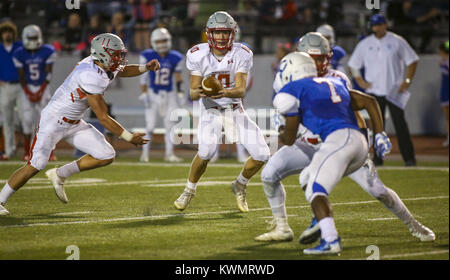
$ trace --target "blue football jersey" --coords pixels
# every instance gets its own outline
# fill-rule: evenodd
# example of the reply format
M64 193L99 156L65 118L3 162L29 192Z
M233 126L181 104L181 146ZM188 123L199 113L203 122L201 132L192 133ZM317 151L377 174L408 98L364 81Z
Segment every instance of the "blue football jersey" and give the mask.
M157 71L148 71L149 84L146 85L151 88L154 93L158 93L159 90L172 91L173 89L173 72L181 72L182 68L180 62L183 58L182 54L176 51L172 50L163 58L155 51L152 49L142 51L140 56L145 58L146 62L150 61L153 59L157 59L160 64L161 68Z
M29 84L37 86L41 85L45 81L47 74L45 70L47 64L53 64L55 59L56 54L53 46L47 44L43 44L39 49L35 51L31 51L27 50L23 47L16 50L13 54L14 63L17 68L23 68L25 72L27 84Z
M331 64L330 62L332 69L334 69L339 70L339 66L341 66L341 62L342 58L346 56L346 52L342 47L338 46L333 46L332 49L333 54L331 60Z
M323 142L329 134L339 129L348 128L359 129L355 115L351 107L350 100L350 94L342 80L334 77L324 78L314 77L316 78L307 78L298 80L287 84L280 90L278 94L288 94L294 97L297 102L297 108L293 107L284 115L291 116L296 115L300 117L304 126L314 133L320 135Z

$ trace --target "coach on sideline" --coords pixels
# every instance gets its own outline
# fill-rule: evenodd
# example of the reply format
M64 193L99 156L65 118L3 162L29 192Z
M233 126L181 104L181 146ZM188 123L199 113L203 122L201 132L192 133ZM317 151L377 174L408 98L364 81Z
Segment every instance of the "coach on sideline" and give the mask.
M14 111L19 98L22 93L19 83L18 72L13 62L12 55L13 52L22 45L20 42L15 41L17 38L17 27L11 22L5 22L0 24L0 103L0 110L3 117L3 132L5 140L5 156L0 156L0 160L5 160L14 155L16 149L15 144Z
M400 36L387 30L387 25L385 17L380 14L371 15L370 24L373 34L360 41L353 52L348 64L355 79L359 86L363 88L369 94L373 95L377 100L380 106L384 118L386 105L388 106L391 115L398 139L400 151L406 166L415 166L416 162L413 145L404 113L404 109L410 95L408 89L414 76L419 58L415 52L406 41ZM375 154L373 160L376 165L382 165L384 161ZM358 69L365 67L365 81L361 76ZM407 73L405 77L405 66L407 66Z

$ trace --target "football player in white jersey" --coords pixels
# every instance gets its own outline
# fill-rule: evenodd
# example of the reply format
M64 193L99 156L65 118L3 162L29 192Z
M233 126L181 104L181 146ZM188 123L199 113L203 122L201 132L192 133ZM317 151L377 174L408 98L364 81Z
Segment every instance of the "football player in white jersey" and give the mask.
M115 77L134 77L146 72L158 70L160 66L157 60L152 60L144 65L125 65L126 48L119 37L110 33L104 33L95 37L91 43L91 55L79 62L63 83L56 91L47 106L43 109L36 134L34 138L28 163L13 173L0 192L0 215L10 214L4 206L10 196L47 165L50 153L58 142L63 139L76 148L86 153L83 157L61 167L48 170L46 174L53 185L57 196L63 203L67 203L68 199L63 187L65 179L72 175L83 171L105 166L113 162L115 155L115 151L100 132L82 119L87 110L91 108L103 126L117 136L135 145L145 144L148 140L143 138L143 133L130 133L108 115L106 103L103 97L105 91Z
M259 128L247 115L242 105L242 99L245 93L247 77L253 63L253 52L241 43L234 43L236 28L236 23L230 15L223 11L219 11L210 16L207 22L206 29L208 43L199 44L188 50L186 64L190 72L190 95L192 100L200 100L200 114L198 128L198 153L193 159L186 187L181 195L174 203L175 207L179 210L184 210L194 196L198 181L205 171L209 161L214 155L222 139L222 127L230 144L237 141L243 145L250 155L237 179L232 182L232 189L235 194L239 210L246 213L248 209L246 198L246 186L251 177L263 166L270 156L270 151ZM214 75L222 84L224 88L219 95L208 97L204 94L201 85L203 77Z
M293 233L287 222L287 217L285 203L285 191L281 181L288 176L299 173L310 163L313 156L320 146L321 139L318 135L314 135L300 124L300 136L292 146L284 146L271 157L261 173L261 179L263 183L263 188L270 204L274 219L274 230L256 237L256 241L292 241ZM365 164L360 169L347 176L358 184L373 197L380 201L384 206L401 220L409 229L412 235L423 241L431 241L435 239L434 233L420 223L414 218L398 196L393 190L385 186L378 176L372 161L368 158ZM337 77L342 79L350 91L351 83L345 74L337 70L328 69L328 65L331 57L331 50L327 39L318 33L310 32L300 39L297 50L308 53L315 61L319 77ZM320 227L314 217L311 225L300 235L299 242L303 244L314 243L320 236ZM274 92L281 90L282 84L278 74L274 83ZM365 123L359 114L355 111L360 128L365 128Z

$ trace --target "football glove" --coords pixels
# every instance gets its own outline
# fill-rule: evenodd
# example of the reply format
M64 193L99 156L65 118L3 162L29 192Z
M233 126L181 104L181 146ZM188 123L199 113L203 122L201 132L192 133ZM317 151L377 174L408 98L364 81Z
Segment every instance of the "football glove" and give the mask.
M380 133L377 133L375 136L375 149L377 154L380 158L384 159L386 154L390 153L391 149L392 149L392 145L386 133L384 132Z

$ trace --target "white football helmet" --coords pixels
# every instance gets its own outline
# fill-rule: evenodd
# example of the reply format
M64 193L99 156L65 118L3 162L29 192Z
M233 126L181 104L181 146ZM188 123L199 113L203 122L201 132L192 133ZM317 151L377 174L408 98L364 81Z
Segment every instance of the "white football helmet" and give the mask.
M237 24L231 15L224 11L219 11L211 15L208 20L206 26L206 32L209 46L216 49L220 50L231 49L236 35L236 30ZM219 46L217 42L214 38L212 32L214 31L218 31L223 30L230 31L230 35L227 41L223 46Z
M30 50L36 50L40 48L42 46L43 42L42 33L40 28L36 25L27 25L23 30L22 35L22 39L25 49Z
M158 54L162 53L166 53L170 51L172 46L171 36L169 32L166 28L158 28L154 30L153 31L151 35L151 43L152 47ZM158 41L162 41L163 42L158 42Z
M278 77L281 82L281 86L283 86L290 82L301 79L309 77L317 77L317 72L316 65L314 61L308 53L302 52L296 52L298 51L287 54L285 57L284 56L280 62L279 70L277 74Z
M332 26L327 24L326 24L319 26L316 31L317 32L321 33L323 36L329 40L330 45L334 45L335 43L335 35L334 30Z
M95 60L97 60L105 66L108 70L113 72L123 67L126 63L125 57L127 50L125 47L121 38L114 34L110 33L103 33L96 36L91 42L91 57Z

